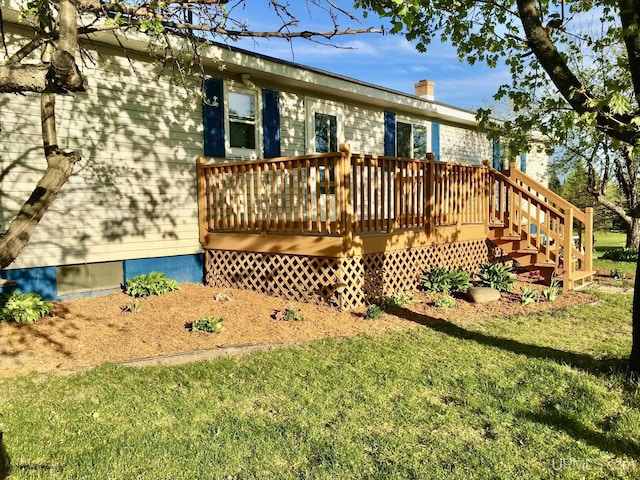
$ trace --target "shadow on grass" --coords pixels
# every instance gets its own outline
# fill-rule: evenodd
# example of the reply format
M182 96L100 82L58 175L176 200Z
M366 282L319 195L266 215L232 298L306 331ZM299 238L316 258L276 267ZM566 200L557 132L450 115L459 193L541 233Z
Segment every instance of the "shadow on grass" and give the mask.
M627 359L618 358L604 359L597 359L589 355L564 351L549 347L529 344L506 338L490 335L480 332L465 329L458 325L444 320L438 319L400 307L399 308L389 309L387 313L418 323L432 330L443 333L455 338L473 341L480 344L498 348L531 358L548 359L560 364L566 365L598 375L607 374L614 372L625 372L627 367Z
M614 372L625 372L627 367L627 360L618 358L602 360L596 359L589 355L564 351L549 347L527 344L514 340L465 329L458 325L399 307L386 312L408 320L416 322L432 330L437 331L458 339L473 341L479 344L497 348L532 358L550 360L562 365L566 365L596 375L608 375ZM601 450L617 455L625 455L636 458L640 457L640 447L636 442L615 439L608 437L600 432L587 427L555 410L555 406L551 405L538 412L522 412L522 418L549 426L550 428L563 431L578 441L583 441ZM636 389L629 384L631 391Z
M546 425L554 430L562 430L576 440L584 442L602 451L615 455L623 455L635 458L640 457L640 448L637 443L629 440L614 439L601 432L586 427L579 422L564 415L557 411L553 405L549 405L546 409L540 412L529 412L522 414L522 418L541 424Z
M7 453L3 443L3 433L4 432L0 431L0 480L5 480L8 476L10 472L10 459Z

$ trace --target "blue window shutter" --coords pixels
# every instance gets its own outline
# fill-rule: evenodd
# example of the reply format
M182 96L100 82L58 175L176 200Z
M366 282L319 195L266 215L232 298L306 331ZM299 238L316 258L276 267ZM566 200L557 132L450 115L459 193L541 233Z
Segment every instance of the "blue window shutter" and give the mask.
M395 113L384 111L384 156L396 156L396 117Z
M271 158L281 156L281 143L279 92L278 91L263 89L263 128L264 158Z
M432 122L431 127L432 125L432 138L431 147L435 157L435 161L440 161L440 124L437 122Z
M209 78L205 82L205 97L203 103L204 146L204 155L214 157L225 157L224 129L224 102L223 83L221 79Z
M502 167L501 160L501 151L500 140L498 139L494 139L493 142L493 168L499 171Z
M521 154L520 157L520 170L524 173L526 173L526 154Z

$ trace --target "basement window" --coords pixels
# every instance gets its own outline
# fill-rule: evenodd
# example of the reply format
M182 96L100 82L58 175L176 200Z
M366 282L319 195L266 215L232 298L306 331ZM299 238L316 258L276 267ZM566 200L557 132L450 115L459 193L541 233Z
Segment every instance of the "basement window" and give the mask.
M58 296L78 294L95 291L116 289L120 288L124 278L122 261L108 262L85 264L61 266L57 267L57 292Z

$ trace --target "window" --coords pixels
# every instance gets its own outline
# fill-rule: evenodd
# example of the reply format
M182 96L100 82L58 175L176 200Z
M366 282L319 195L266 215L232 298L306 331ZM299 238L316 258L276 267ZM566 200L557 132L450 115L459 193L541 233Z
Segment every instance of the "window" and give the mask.
M427 148L427 127L422 125L397 122L397 156L402 157L422 159L426 159Z
M225 93L226 97L225 108L225 140L226 158L247 159L253 159L260 158L262 154L262 146L259 140L262 134L261 121L261 113L258 100L258 91L235 86L225 81Z
M254 150L256 145L256 129L255 94L236 92L229 92L229 140L231 148L241 148Z
M210 77L205 80L204 89L205 96L202 103L205 156L232 159L253 159L260 158L264 155L269 158L281 156L280 135L280 95L278 91L267 89L250 88L246 86L237 85L233 82Z
M307 116L307 153L324 153L337 152L341 141L344 141L342 130L342 106L334 102L316 99L306 98L305 100ZM318 180L320 184L319 190L321 195L330 194L335 194L335 172L333 167L328 168L328 173L325 168L321 165L318 169ZM327 173L330 187L328 193L326 187Z
M315 113L315 149L316 153L323 153L336 152L338 148L337 131L337 120L336 116L322 113Z
M338 152L339 144L345 141L343 134L342 120L343 116L342 107L340 104L326 100L315 99L307 97L305 98L306 112L306 151L308 154L315 153L321 153Z
M123 279L123 261L117 261L115 262L108 262L76 265L60 266L56 268L57 276L57 294L60 296L102 290L117 289L121 286Z

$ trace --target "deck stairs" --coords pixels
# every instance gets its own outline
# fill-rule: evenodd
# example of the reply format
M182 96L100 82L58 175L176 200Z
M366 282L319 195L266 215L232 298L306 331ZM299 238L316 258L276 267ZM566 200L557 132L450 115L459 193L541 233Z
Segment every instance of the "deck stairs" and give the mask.
M584 286L592 280L593 211L590 207L582 211L529 176L518 170L514 162L507 171L490 170L488 238L501 250L502 254L516 261L520 266L532 272L538 272L548 285L554 278L562 282L564 288L570 290Z

